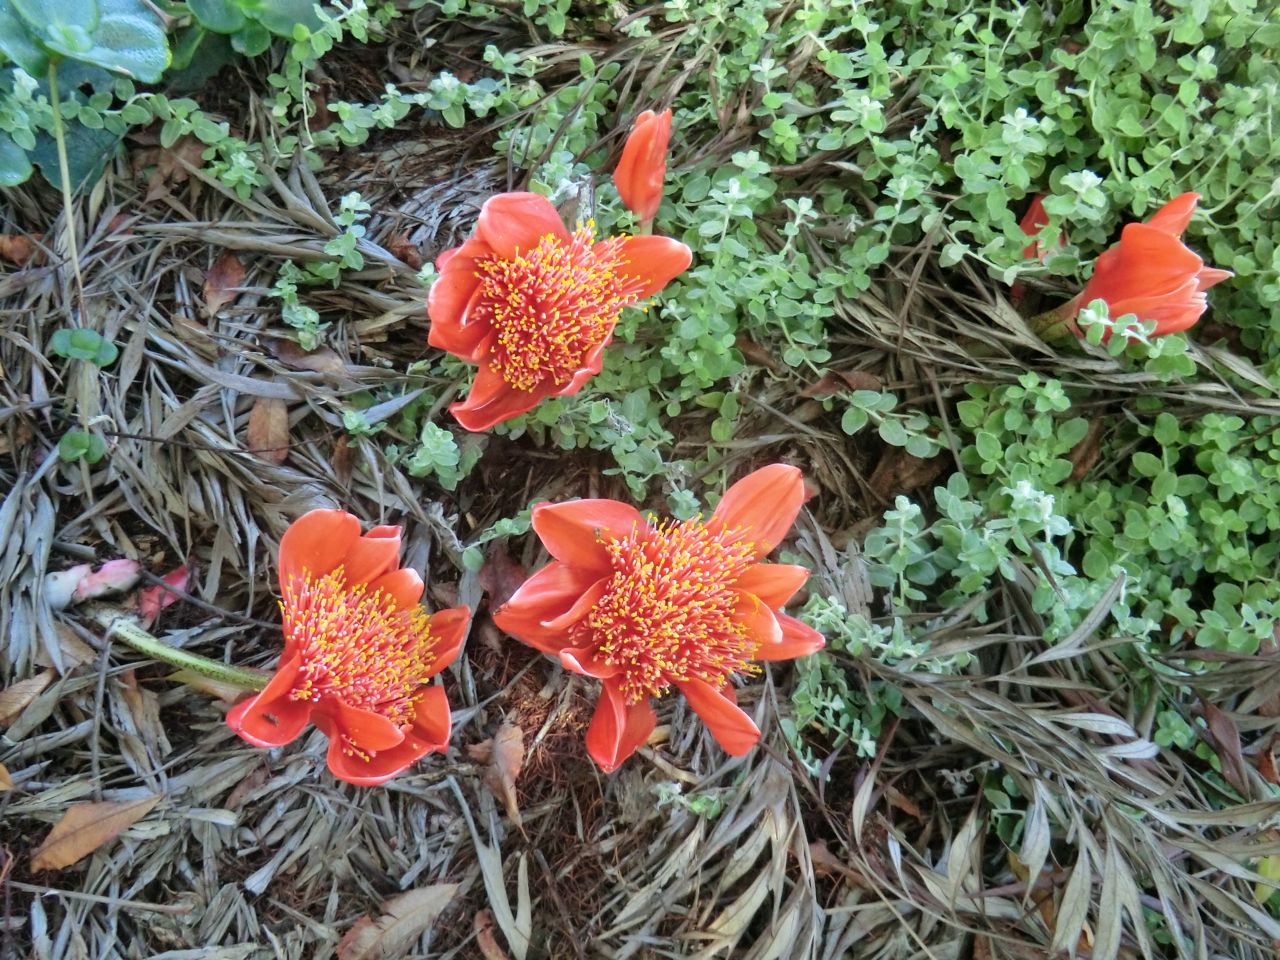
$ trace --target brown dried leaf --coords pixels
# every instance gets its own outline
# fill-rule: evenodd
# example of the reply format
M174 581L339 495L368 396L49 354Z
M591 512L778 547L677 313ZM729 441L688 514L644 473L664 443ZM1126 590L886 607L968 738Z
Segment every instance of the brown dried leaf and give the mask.
M1238 730L1228 715L1212 703L1202 699L1201 706L1207 725L1208 735L1221 761L1223 777L1236 788L1247 795L1248 781Z
M1069 452L1068 459L1074 465L1068 481L1077 482L1084 478L1096 463L1099 457L1101 448L1100 440L1104 429L1104 420L1100 418L1090 421L1086 434Z
M206 275L203 291L206 315L211 317L216 315L222 308L236 299L245 280L246 272L242 262L231 252L224 252L216 261Z
M313 351L304 351L297 342L286 338L272 338L266 344L276 358L293 368L329 374L342 374L347 372L347 365L335 351L325 345Z
M376 918L369 915L360 918L341 940L337 948L337 960L373 960L403 956L423 932L431 926L450 903L460 888L459 884L438 884L405 892L383 903L383 914Z
M842 392L856 390L880 390L883 385L882 378L863 370L827 370L821 378L801 392L800 396L808 399L831 396Z
M527 578L527 572L510 554L500 542L495 542L488 551L485 562L478 574L478 581L483 590L489 595L490 608L495 610L505 604Z
M20 267L33 263L38 264L44 261L43 251L37 246L43 239L43 234L18 234L12 235L0 234L0 258L7 260Z
M909 492L929 484L943 472L947 463L940 455L926 460L916 457L897 447L887 447L868 481L868 485L876 495L889 502L898 494Z
M423 261L421 254L417 246L409 238L408 231L404 231L390 239L387 245L387 250L411 268L416 270L421 268Z
M39 674L16 683L5 689L0 691L0 727L8 727L25 710L28 705L48 687L55 677L54 670L43 670Z
M57 870L72 865L101 847L148 814L161 800L160 795L152 795L135 801L86 803L72 804L32 856L31 867L32 871Z
M494 738L467 747L472 759L487 764L483 777L485 784L495 796L504 802L509 817L518 826L522 823L515 786L523 764L524 755L523 728L505 719L500 726Z
M287 459L289 450L289 432L288 409L286 402L278 398L258 397L249 416L246 441L248 449L266 461L280 465Z
M186 182L190 177L188 169L181 161L198 170L203 166L204 143L192 136L183 136L168 149L160 148L138 151L132 160L135 171L154 163L155 169L148 181L145 200L149 202L168 194L170 185ZM200 185L198 180L193 182L193 200Z
M747 361L777 372L784 368L768 349L745 335L740 335L736 338L735 346Z
M509 960L508 956L498 943L494 934L495 924L492 912L486 909L478 912L474 919L473 929L477 945L484 960Z
M195 690L219 698L228 704L232 704L246 696L246 691L243 687L215 679L189 669L180 669L167 677L170 682L185 684Z
M0 762L0 793L6 792L13 789L13 782L12 777L6 766Z
M69 626L60 622L54 624L63 664L68 668L95 661L99 654L91 647L77 636ZM53 667L54 665L42 644L35 653L34 660L40 667Z
M1280 772L1277 768L1275 756L1275 748L1277 737L1273 736L1269 743L1258 753L1255 762L1260 775L1268 782L1272 784L1280 785Z
M353 453L348 436L344 435L339 437L335 445L331 460L336 478L339 484L344 487L349 485L353 470Z

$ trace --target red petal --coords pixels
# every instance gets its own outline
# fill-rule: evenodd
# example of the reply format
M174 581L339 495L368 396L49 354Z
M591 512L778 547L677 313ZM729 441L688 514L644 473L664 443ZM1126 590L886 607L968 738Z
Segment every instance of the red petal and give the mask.
M614 241L625 263L621 269L629 278L628 292L638 301L652 296L662 290L677 276L685 271L691 263L692 253L689 247L678 241L664 236L647 235L618 238Z
M512 389L488 363L482 362L479 368L470 393L465 401L451 405L449 409L461 426L473 432L479 432L530 410L551 392L544 386L540 386L531 391L523 391Z
M543 503L533 507L532 526L546 548L556 559L583 569L596 571L602 574L612 569L610 558L601 539L625 536L634 529L647 530L648 524L638 511L630 505L606 499L584 499L559 503Z
M776 615L782 632L781 640L777 643L763 646L755 652L754 657L759 660L776 661L810 655L819 651L825 646L825 640L822 634L795 618L780 613Z
M426 688L419 694L415 707L415 720L400 744L372 755L367 760L344 752L342 741L336 738L331 741L327 757L328 767L337 778L357 786L375 786L386 782L406 769L429 752L446 752L450 731L450 711L443 687L437 685Z
M742 574L734 585L739 590L753 594L759 598L761 602L774 609L781 607L804 585L810 575L810 571L806 567L798 565L758 563L751 566Z
M397 569L401 542L401 528L397 526L379 526L373 528L353 544L343 562L343 567L346 580L349 585L368 584Z
M1197 278L1199 290L1202 292L1234 276L1233 272L1216 268L1204 267L1198 273Z
M609 578L603 577L590 586L582 594L565 613L549 621L545 621L543 625L546 629L559 633L567 630L586 616L599 601L605 592L609 584Z
M1170 201L1146 221L1147 225L1175 237L1180 237L1186 229L1193 215L1200 197L1199 193L1187 192Z
M568 670L577 674L603 680L615 676L622 669L619 665L606 663L598 658L594 649L588 647L574 648L566 647L559 652L559 658L562 665Z
M544 652L556 653L568 643L564 632L546 629L545 623L563 615L598 578L595 572L579 570L559 562L552 562L525 581L506 603L493 614L493 622L504 632L529 645Z
M677 684L692 708L706 724L712 734L725 752L733 756L740 756L748 752L759 740L760 732L753 721L725 695L703 680L691 679Z
M471 362L479 362L491 349L494 332L491 323L482 319L472 319L477 305L484 294L476 285L459 314L459 319L432 319L428 333L428 344Z
M294 700L289 697L300 666L300 658L294 656L281 664L267 686L259 693L240 702L231 708L226 717L229 727L244 740L258 747L277 747L289 743L299 735L310 718L314 706L310 702Z
M317 577L324 577L342 562L360 535L360 522L354 515L340 510L319 509L311 511L293 522L281 538L278 563L281 586L287 585L292 577L301 580L305 573Z
M803 478L799 468L784 464L774 464L756 470L730 487L714 511L712 519L727 528L741 533L735 539L752 541L758 559L768 554L785 538L806 498Z
M627 704L619 688L606 680L585 737L588 753L605 773L611 773L646 741L656 725L656 716L650 703L646 699L634 704Z
M782 634L775 612L767 606L755 595L738 591L738 600L733 615L733 620L744 627L749 638L755 641L758 646L771 646L781 642Z
M434 676L454 662L462 650L471 618L471 612L468 607L462 606L438 611L430 616L430 629L436 640L434 651L436 659L433 663L429 676Z
M370 582L369 587L370 591L381 591L391 595L397 609L409 608L418 605L424 590L424 584L420 575L414 570L405 568L392 571Z
M582 366L565 386L556 392L554 396L572 396L577 394L591 378L602 370L604 353L612 340L614 324L611 324L603 340L589 351L582 359Z
M368 752L387 750L401 743L405 739L401 728L381 714L355 707L335 698L325 698L317 708L317 712L323 712L334 721L336 732L344 736L358 749Z
M465 326L468 305L480 284L476 263L483 258L492 256L493 252L488 245L472 237L461 246L443 254L437 260L437 269L441 272L429 290L427 304L428 314L432 322L432 335L436 334L437 324L444 332ZM441 346L433 342L432 346Z
M499 258L508 259L535 246L544 236L551 235L567 242L571 237L554 206L543 196L525 192L514 192L496 195L485 202L481 209L474 236L488 244Z
M671 127L672 114L669 108L658 116L648 109L639 115L627 140L613 176L616 188L625 205L636 214L641 223L652 220L660 206Z

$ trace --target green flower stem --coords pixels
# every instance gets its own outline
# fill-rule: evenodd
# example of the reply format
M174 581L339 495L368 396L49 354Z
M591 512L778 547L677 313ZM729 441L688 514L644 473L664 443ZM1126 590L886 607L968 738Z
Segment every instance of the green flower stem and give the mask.
M1031 330L1046 342L1052 342L1081 337L1081 332L1075 319L1080 309L1079 296L1057 307L1031 318L1027 322Z
M265 671L236 667L170 646L143 629L132 615L124 614L105 606L98 605L88 611L91 619L107 630L106 639L118 638L137 651L152 659L192 671L209 678L248 690L255 691L264 689L271 676Z
M50 58L48 76L53 117L54 136L59 163L60 183L63 202L67 244L78 293L83 304L83 282L80 269L73 211L73 196L70 182L69 165L66 147L66 140L57 81L57 58Z

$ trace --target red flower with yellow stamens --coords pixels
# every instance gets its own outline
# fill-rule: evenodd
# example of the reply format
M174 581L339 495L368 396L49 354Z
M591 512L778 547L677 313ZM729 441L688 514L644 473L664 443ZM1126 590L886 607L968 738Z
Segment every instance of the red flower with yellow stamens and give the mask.
M548 199L531 193L507 193L490 198L482 207L474 235L461 246L443 253L435 263L440 274L429 293L430 344L480 366L467 400L449 407L460 425L478 432L529 410L545 397L574 395L601 369L604 349L610 341L621 310L659 292L691 263L690 248L673 239L655 236L612 237L596 242L588 225L570 233Z
M666 169L666 159L672 124L672 111L668 108L659 115L647 109L638 115L626 142L613 176L616 188L625 206L633 212L642 224L654 219L661 203Z
M261 692L233 707L226 719L232 730L250 743L264 747L282 746L298 736L310 720L331 739L326 762L337 778L356 785L377 785L395 776L429 752L445 752L450 733L450 711L443 687L429 681L459 655L471 613L464 606L430 614L418 604L425 586L416 571L399 568L400 528L379 525L361 537L358 518L341 510L313 510L292 523L281 540L279 558L285 648L275 675Z
M1193 326L1207 308L1206 290L1235 274L1209 266L1180 240L1193 214L1200 195L1186 192L1165 205L1145 223L1130 223L1123 228L1120 241L1098 257L1090 280L1076 297L1040 318L1047 339L1060 332L1081 333L1075 320L1081 309L1097 298L1106 301L1111 317L1134 314L1142 321L1155 322L1154 337L1180 332Z
M725 751L736 756L748 752L761 736L757 726L736 704L731 679L756 670L752 660L782 660L813 653L824 646L823 635L779 610L808 579L805 567L760 562L785 537L806 497L800 470L777 463L758 470L731 486L710 519L652 524L632 506L611 500L593 499L535 506L532 525L554 560L526 581L493 618L501 629L536 649L556 656L567 669L602 681L603 691L586 735L588 752L606 773L614 770L649 738L657 721L650 699L676 687L686 698Z

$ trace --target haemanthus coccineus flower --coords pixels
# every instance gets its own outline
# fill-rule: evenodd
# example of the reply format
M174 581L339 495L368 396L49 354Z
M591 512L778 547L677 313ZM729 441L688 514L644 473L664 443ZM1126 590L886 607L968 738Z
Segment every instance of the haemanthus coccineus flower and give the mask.
M800 470L781 463L761 468L730 487L710 519L653 524L631 506L610 500L588 499L534 507L532 525L554 560L524 583L493 618L501 630L558 659L567 669L602 681L602 692L586 736L588 752L607 773L613 770L647 740L657 722L650 698L678 688L728 754L743 755L757 742L761 732L736 703L731 682L735 675L753 672L752 660L783 660L812 653L823 647L823 635L779 610L803 584L809 574L804 567L760 562L785 537L806 497Z
M358 518L341 510L313 510L292 523L281 540L279 558L285 648L275 675L261 692L231 708L226 721L246 741L262 747L281 746L296 738L310 720L331 739L326 762L336 778L358 785L375 785L390 779L429 752L445 752L450 733L450 711L443 687L429 681L459 655L470 614L464 606L430 614L418 604L425 586L416 571L399 568L400 528L380 525L361 537Z
M529 410L545 397L575 395L591 376L599 372L621 310L660 291L692 262L689 248L676 240L657 236L611 237L595 242L589 225L570 232L549 200L533 193L506 193L490 198L481 209L474 235L459 247L441 254L436 263L440 275L428 294L429 344L480 365L468 398L449 409L467 430L481 431Z
M613 175L614 183L625 206L633 212L641 223L652 221L658 210L662 199L666 167L666 159L672 124L672 112L669 108L658 115L647 109L637 116Z
M1080 335L1074 320L1082 308L1098 298L1104 300L1113 319L1129 314L1155 324L1154 337L1180 332L1193 326L1207 308L1206 290L1234 275L1229 271L1204 266L1204 261L1179 239L1191 220L1200 195L1186 192L1165 205L1145 223L1130 223L1123 228L1120 241L1098 257L1091 278L1077 296L1044 316L1048 330L1064 330Z

